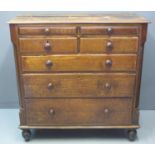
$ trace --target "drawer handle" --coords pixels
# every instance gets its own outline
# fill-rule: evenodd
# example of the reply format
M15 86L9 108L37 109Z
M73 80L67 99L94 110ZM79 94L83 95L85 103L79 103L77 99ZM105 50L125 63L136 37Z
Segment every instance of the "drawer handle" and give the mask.
M105 61L105 65L108 67L111 67L112 65L112 60L108 59Z
M113 49L113 45L111 41L108 41L107 44L107 50L110 51Z
M44 49L48 51L51 50L51 44L47 41L44 45Z
M51 60L47 60L45 63L45 64L47 67L51 67L53 64Z
M108 83L106 83L105 86L106 89L110 90L111 89L111 85Z
M52 83L48 83L48 86L47 86L49 90L53 88L53 84Z
M108 29L107 27L107 32L108 34L112 34L113 30L110 26Z
M50 116L51 115L54 115L55 112L53 108L52 107L49 111Z
M107 108L105 108L104 111L105 114L109 113L109 109Z
M45 28L44 30L45 34L49 34L50 30L49 28Z

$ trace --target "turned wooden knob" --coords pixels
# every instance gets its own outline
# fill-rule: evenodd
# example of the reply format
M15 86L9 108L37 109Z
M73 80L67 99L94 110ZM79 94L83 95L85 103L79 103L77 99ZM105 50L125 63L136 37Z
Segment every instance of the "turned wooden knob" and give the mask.
M44 49L48 51L51 50L51 44L47 41L44 45Z
M110 34L112 34L113 30L111 27L108 27L107 29L107 33Z
M104 111L104 113L107 113L105 114L109 113L109 109L107 108L105 108Z
M49 111L49 114L52 115L55 113L54 109L52 107Z
M108 51L113 49L113 45L111 41L108 41L107 43L107 47Z
M49 34L50 30L49 28L45 28L44 30L45 34Z
M112 60L108 59L105 61L105 65L108 67L111 67L112 65Z
M47 60L45 63L45 64L47 67L51 67L53 64L51 60Z
M111 85L108 83L106 83L105 86L105 88L109 90L110 88L111 90Z
M48 83L48 87L47 85L48 89L52 89L53 88L53 84L52 83Z

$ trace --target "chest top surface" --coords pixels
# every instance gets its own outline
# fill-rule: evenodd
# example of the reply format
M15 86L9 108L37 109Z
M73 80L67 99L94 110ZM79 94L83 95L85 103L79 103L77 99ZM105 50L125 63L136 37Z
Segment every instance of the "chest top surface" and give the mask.
M146 23L150 22L143 17L139 16L135 14L92 14L84 15L80 14L64 15L59 15L53 14L51 15L30 15L18 16L10 21L9 23L12 24L25 24L30 23L34 24L45 23L123 23Z

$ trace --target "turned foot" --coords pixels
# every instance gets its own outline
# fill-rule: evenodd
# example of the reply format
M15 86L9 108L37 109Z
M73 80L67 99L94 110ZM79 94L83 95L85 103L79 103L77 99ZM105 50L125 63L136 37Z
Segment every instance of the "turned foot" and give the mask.
M22 135L25 140L26 141L30 141L31 135L31 131L29 129L25 129L22 131Z
M131 129L127 131L127 135L129 140L132 141L136 140L137 136L137 132L136 129Z

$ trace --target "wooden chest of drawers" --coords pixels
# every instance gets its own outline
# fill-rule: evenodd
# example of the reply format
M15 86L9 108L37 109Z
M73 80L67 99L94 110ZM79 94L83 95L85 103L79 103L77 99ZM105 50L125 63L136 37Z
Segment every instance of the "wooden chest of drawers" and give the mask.
M100 129L109 128L117 128L128 129L128 138L133 141L136 137L136 129L140 127L138 122L139 116L138 107L139 103L140 83L142 67L142 63L144 44L146 39L147 27L147 22L144 18L133 15L97 15L95 16L24 16L18 17L10 22L11 37L13 41L16 64L20 103L20 127L23 131L23 136L26 141L30 140L30 129L90 129L95 128Z

